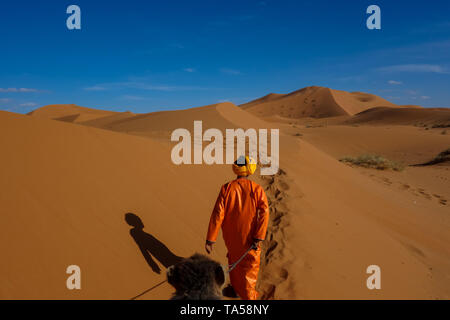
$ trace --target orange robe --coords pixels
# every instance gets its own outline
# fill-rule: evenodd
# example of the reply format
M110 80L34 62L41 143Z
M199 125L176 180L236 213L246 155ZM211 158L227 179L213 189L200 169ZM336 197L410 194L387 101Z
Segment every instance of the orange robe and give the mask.
M227 257L230 265L237 261L247 250L252 244L254 239L265 240L268 223L269 213L267 198L262 187L256 183L246 178L239 178L228 183L222 186L210 219L207 235L207 240L212 242L216 241L220 228L222 228L223 237L228 251ZM260 264L260 259L261 249L255 250L251 250L247 255L230 273L230 281L235 291L242 299L249 300L255 300L258 296L256 289L256 285Z

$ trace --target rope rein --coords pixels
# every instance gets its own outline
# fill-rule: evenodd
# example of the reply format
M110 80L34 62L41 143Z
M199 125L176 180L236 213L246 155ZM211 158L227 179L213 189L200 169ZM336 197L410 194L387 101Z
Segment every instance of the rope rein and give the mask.
M228 269L227 273L230 273L244 258L250 251L250 250L254 249L256 250L257 248L253 243L248 250L234 263L228 266L229 269ZM130 299L131 300L135 300L163 284L164 283L168 281L167 279L146 290L140 294Z
M256 245L252 244L242 256L234 263L228 266L229 269L228 269L227 273L230 273L245 257L252 249L256 250L257 249Z
M164 283L168 281L167 279L163 281L150 288L146 290L140 294L130 299L131 300L135 300L140 297L154 289L158 287Z

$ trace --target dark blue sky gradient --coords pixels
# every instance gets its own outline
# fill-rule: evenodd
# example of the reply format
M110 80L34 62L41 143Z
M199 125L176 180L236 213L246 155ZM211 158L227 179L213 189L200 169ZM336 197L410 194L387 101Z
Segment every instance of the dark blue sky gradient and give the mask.
M228 101L239 104L272 92L285 93L310 85L320 85L342 90L371 92L399 104L417 104L425 106L450 107L450 1L391 1L367 1L363 0L323 1L242 0L238 1L145 1L141 0L115 1L94 0L54 1L2 1L0 7L0 110L26 112L46 104L73 103L88 107L122 111L146 112L190 107ZM72 4L80 5L82 17L82 30L72 32L66 28L66 8ZM381 7L382 30L366 29L366 9L371 3Z

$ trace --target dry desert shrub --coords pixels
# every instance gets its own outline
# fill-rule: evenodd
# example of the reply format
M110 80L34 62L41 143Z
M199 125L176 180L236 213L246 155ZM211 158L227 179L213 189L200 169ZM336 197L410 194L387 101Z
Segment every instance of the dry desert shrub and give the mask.
M357 157L345 157L339 160L342 162L362 167L369 168L373 168L379 170L387 170L391 169L395 171L401 171L404 169L404 165L391 160L389 160L381 156L372 154L364 154Z

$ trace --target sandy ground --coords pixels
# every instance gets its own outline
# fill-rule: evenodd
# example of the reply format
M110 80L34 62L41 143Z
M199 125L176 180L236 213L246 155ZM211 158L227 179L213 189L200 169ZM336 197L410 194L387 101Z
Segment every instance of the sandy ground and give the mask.
M165 270L173 257L185 257L197 252L202 252L209 216L221 185L234 177L228 165L173 165L170 159L171 148L170 133L175 128L191 129L194 120L203 120L204 128L280 128L280 171L276 176L263 177L258 174L251 178L264 186L271 205L271 221L262 259L259 288L264 299L448 299L450 295L450 238L449 227L450 173L448 164L425 167L407 167L403 172L381 171L351 167L338 161L343 156L373 152L409 165L428 160L450 146L450 137L437 128L427 130L415 123L385 124L346 123L355 111L355 104L340 101L339 106L348 112L326 121L291 118L270 113L261 116L228 103L184 110L146 114L112 113L77 107L57 106L29 115L0 112L1 179L0 246L2 253L0 299L129 299L145 292L139 299L168 299L174 290L166 282L146 292L165 279ZM66 267L73 264L80 265L82 273L82 289L70 291L66 287ZM368 290L366 268L373 263L381 268L381 290ZM146 225L136 240L130 236L131 227L123 219L128 211L138 215ZM211 256L225 265L226 249L221 239ZM148 259L153 259L160 269L151 268ZM367 100L367 96L357 93L350 96ZM280 99L280 94L268 99Z

